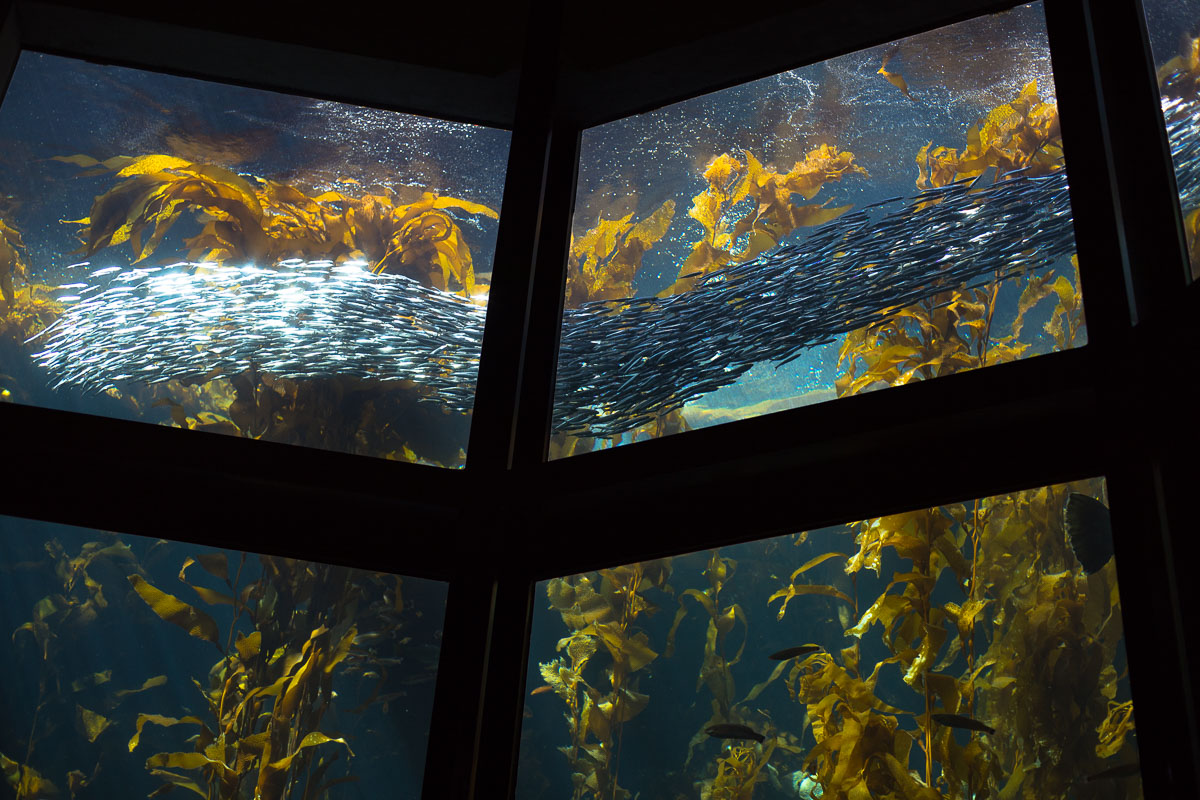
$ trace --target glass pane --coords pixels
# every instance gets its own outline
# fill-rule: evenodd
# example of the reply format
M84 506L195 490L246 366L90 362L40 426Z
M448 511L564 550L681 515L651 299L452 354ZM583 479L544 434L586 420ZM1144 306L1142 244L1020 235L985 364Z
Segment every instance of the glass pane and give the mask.
M1200 170L1197 163L1197 154L1200 150L1200 27L1200 0L1142 0L1161 96L1161 101L1175 172L1180 204L1183 215L1193 279L1200 277Z
M1045 22L1039 3L949 26L594 128L584 132L566 293L551 456L560 457L1082 345L1087 337L1074 259L1074 237Z
M2 659L0 749L3 777L19 797L147 797L175 788L174 795L219 798L357 798L420 797L447 591L440 582L297 560L0 517L0 611Z
M1052 800L1081 796L1083 783L1105 798L1141 798L1136 735L1104 482L1098 479L1019 492L540 582L535 599L519 765L517 799L628 800L633 797L714 800L765 798L942 798L1029 797Z
M5 398L15 402L442 466L464 465L509 140L505 131L23 52L0 113L0 290L0 370Z

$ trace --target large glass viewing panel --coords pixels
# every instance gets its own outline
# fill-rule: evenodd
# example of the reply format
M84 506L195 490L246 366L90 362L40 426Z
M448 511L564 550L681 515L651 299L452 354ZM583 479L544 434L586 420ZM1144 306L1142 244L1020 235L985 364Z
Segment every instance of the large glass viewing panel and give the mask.
M583 135L558 369L551 456L555 458L1082 345L1086 338L1053 76L1042 7L1036 3L946 27L586 130Z
M22 53L0 111L0 375L4 399L20 403L442 466L464 465L510 135L506 131L26 52Z
M745 800L1039 798L1141 798L1136 735L1104 481L1097 479L1024 491L540 582L536 587L516 798Z
M1142 0L1159 88L1161 105L1169 141L1184 224L1193 279L1200 278L1200 0Z
M447 593L441 582L304 561L96 531L0 516L0 705L0 775L18 798L126 798L156 796L173 789L171 796L284 800L420 797Z

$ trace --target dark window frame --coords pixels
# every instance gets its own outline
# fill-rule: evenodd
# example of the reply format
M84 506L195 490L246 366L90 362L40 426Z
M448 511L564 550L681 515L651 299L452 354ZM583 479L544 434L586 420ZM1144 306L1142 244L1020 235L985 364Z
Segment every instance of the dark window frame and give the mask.
M0 78L5 84L21 48L486 124L513 130L508 180L467 469L450 471L19 406L0 405L0 428L10 469L0 488L6 514L382 569L451 581L424 797L508 796L513 787L533 581L555 575L1093 475L1107 476L1115 524L1127 623L1146 796L1196 794L1195 678L1187 670L1186 647L1197 642L1184 610L1197 598L1181 563L1198 440L1186 391L1152 383L1188 362L1188 320L1200 318L1200 291L1188 283L1180 217L1138 0L1045 0L1068 163L1089 326L1086 348L550 463L544 462L580 130L637 112L1012 5L1008 2L818 3L738 27L745 43L786 30L821 32L790 51L732 45L726 30L597 71L565 58L561 4L533 0L521 74L469 75L360 54L347 42L319 51L306 46L16 0L0 35ZM993 453L967 472L948 455L955 442L978 440ZM1010 423L1032 431L1017 451L980 433ZM902 468L888 454L907 453Z

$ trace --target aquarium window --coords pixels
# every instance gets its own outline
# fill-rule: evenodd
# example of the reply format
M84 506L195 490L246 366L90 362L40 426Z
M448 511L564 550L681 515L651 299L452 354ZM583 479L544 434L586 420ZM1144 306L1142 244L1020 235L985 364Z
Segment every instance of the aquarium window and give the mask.
M19 403L449 467L464 465L510 137L508 131L27 52L21 54L0 112L0 376L5 399Z
M1142 0L1157 77L1161 103L1175 174L1193 278L1200 277L1200 0Z
M1066 797L1085 781L1108 797L1141 797L1137 747L1105 484L1094 478L543 581L536 585L516 799L569 796L579 800L622 798L877 797Z
M561 335L550 458L557 458L1079 346L1086 341L1071 210L1045 20L1040 2L954 24L583 131Z
M182 796L286 798L420 796L447 593L441 582L311 562L104 532L0 516L0 598L3 720L0 724L0 772L19 797L147 797L173 789Z

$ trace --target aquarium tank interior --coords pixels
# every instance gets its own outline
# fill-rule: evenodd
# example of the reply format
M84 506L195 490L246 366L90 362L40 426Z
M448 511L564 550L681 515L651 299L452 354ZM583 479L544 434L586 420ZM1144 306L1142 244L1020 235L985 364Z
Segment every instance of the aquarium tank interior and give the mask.
M586 130L582 139L567 277L551 459L1075 347L1087 343L1055 82L1040 2L911 36Z
M464 465L510 135L503 130L27 52L22 52L0 110L4 196L0 204L0 367L9 401L451 468Z
M158 796L167 793L215 798L377 797L385 788L409 797L420 795L432 706L431 685L436 678L447 591L445 583L288 558L0 517L3 639L3 725L0 729L0 768L16 798Z
M608 7L557 2L296 7L73 0L8 0L0 17L0 800L202 797L206 800L1151 800L1200 798L1200 591L1194 549L1200 442L1190 370L1196 359L1200 1L1118 0L836 0L723 7L653 3Z
M536 585L517 798L748 798L895 798L1072 797L1081 785L1094 785L1096 797L1141 798L1136 736L1123 639L1123 619L1103 480L1092 480L1035 489L541 581Z
M1200 4L1193 0L1144 0L1143 5L1161 97L1161 106L1166 127L1178 190L1178 199L1183 216L1192 276L1200 276L1200 245L1196 242L1200 231L1200 191L1196 161L1200 145L1196 139L1200 127L1196 124L1200 111L1196 105L1196 91L1200 76Z

